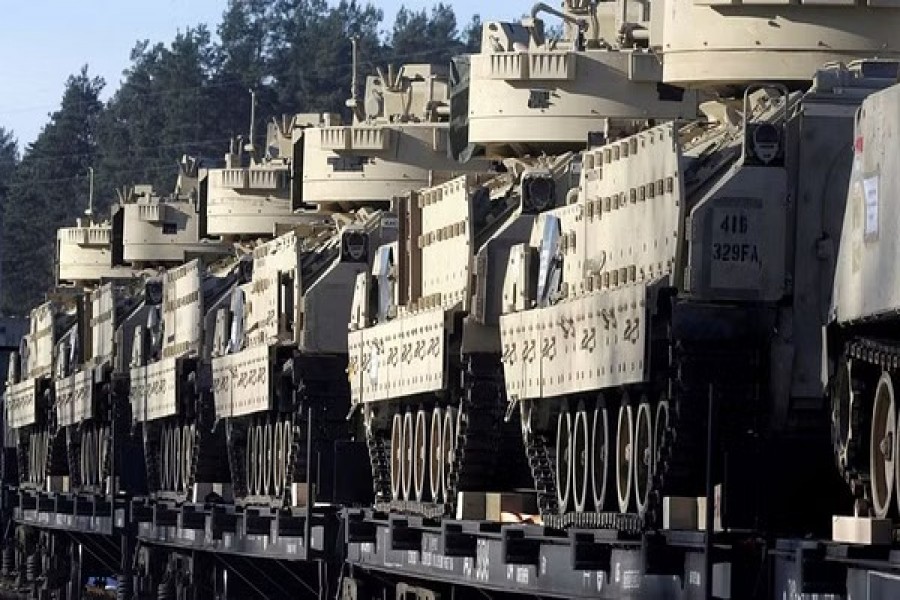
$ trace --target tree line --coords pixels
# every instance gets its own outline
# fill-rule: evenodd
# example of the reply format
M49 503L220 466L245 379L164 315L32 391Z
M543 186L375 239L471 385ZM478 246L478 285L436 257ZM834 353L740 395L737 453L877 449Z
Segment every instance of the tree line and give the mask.
M68 78L58 110L50 114L38 137L20 152L12 131L0 127L0 265L0 310L5 314L26 314L54 283L55 231L72 223L86 209L89 167L95 170L95 214L107 212L118 188L148 182L164 193L173 189L178 159L185 154L217 160L227 150L230 139L249 130L250 88L257 91L257 115L262 117L301 112L344 112L352 77L351 37L358 39L362 75L379 65L415 62L447 63L452 56L478 49L481 25L478 17L460 25L451 6L440 2L428 10L401 9L386 32L383 12L372 4L343 0L331 7L326 0L229 0L214 37L206 24L180 31L170 43L139 41L134 47L121 85L107 102L100 99L106 83L86 66Z

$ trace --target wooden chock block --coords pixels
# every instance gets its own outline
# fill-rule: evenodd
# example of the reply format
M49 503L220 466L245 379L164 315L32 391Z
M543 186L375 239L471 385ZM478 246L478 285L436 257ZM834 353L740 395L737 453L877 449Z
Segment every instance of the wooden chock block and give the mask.
M222 502L229 503L233 501L233 495L231 483L213 483L205 482L203 483L194 483L191 495L191 502L197 504L206 503L208 498L214 495L220 497Z
M698 508L699 504L698 499L693 497L684 497L666 496L663 500L663 530L697 530L699 527L698 518L705 518L705 513L701 515Z
M722 484L714 486L714 532L723 532L721 507L722 505ZM702 531L706 531L706 496L697 497L697 509L698 529Z
M882 519L863 517L841 516L834 516L832 520L832 539L836 542L865 545L890 545L893 540L893 525L891 519Z
M291 505L295 507L308 507L310 496L309 491L309 487L307 483L291 483Z
M478 492L460 491L458 497L456 515L456 519L461 520L484 520L486 517L486 494L482 492Z
M527 515L533 515L537 513L537 504L535 494L511 493L487 493L485 499L485 519L489 521L499 522L503 520L503 514L507 513Z

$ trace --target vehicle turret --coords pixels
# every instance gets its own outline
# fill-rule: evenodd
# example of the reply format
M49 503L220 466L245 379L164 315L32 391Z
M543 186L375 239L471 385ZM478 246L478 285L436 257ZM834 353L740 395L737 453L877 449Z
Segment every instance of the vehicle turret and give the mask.
M661 5L662 11L652 10L651 47L663 55L663 81L667 84L694 88L707 87L724 88L730 86L742 87L754 82L782 82L798 89L805 89L818 69L830 63L846 63L862 59L890 59L899 57L895 33L900 23L900 6L891 1L871 0L863 3L821 0L795 2L723 0L665 0Z
M211 168L200 171L201 196L205 198L205 235L246 238L256 236L269 237L295 224L300 224L316 218L308 207L300 206L293 192L294 161L303 162L302 155L295 156L293 150L294 129L299 126L296 118L271 119L268 124L264 149L260 152L251 143L244 147L241 138L233 139L229 151L225 156L224 168Z
M374 203L388 209L390 200L411 190L446 181L456 174L488 169L487 162L476 161L463 165L448 156L449 132L449 85L447 69L430 65L412 64L380 71L367 77L364 100L355 100L353 122L344 125L336 115L301 115L295 121L295 146L303 148L303 162L295 162L296 190L303 205L324 210L340 211Z
M461 99L454 107L454 127L467 128L467 143L485 148L489 156L521 156L527 153L558 152L583 149L591 138L596 143L640 130L649 122L696 116L697 93L662 84L664 56L648 49L645 35L652 25L643 17L650 3L567 0L561 12L539 2L522 22L489 21L484 25L480 52L456 60L459 83L453 94ZM563 21L562 35L551 34L542 17L546 15ZM627 8L627 23L622 23L619 7ZM453 150L462 151L465 145L460 142Z
M201 196L199 161L185 156L179 164L179 173L174 192L165 196L160 195L149 185L136 185L121 197L112 217L114 236L121 232L123 262L133 266L179 264L199 255L213 255L227 253L229 248L217 240L206 238L204 206Z

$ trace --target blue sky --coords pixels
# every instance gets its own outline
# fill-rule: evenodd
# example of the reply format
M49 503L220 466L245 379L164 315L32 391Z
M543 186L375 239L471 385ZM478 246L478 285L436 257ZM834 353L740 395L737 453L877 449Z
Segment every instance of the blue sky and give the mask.
M92 74L101 76L107 81L106 98L118 87L122 71L128 64L129 52L138 39L169 42L178 30L200 23L208 23L214 32L226 4L226 0L83 0L77 3L66 0L0 0L0 13L4 26L0 39L0 125L15 132L22 149L37 136L49 113L57 108L66 78L87 63ZM474 14L480 14L483 19L504 19L524 13L533 2L517 0L507 3L490 3L474 0L444 0L453 5L462 25ZM433 6L433 0L371 0L385 11L385 23L391 23L400 5L415 9Z

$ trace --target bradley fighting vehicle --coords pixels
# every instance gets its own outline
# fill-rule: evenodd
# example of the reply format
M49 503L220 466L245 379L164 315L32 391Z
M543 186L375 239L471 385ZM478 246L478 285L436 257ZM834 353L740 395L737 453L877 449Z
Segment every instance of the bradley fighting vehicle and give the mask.
M731 527L799 529L829 521L827 502L806 502L805 490L825 490L834 477L821 458L828 445L824 327L828 308L847 179L850 173L853 115L864 96L896 80L897 63L876 59L896 57L890 34L900 18L895 5L782 4L673 0L651 5L648 21L616 24L636 45L662 52L662 84L700 90L706 97L699 120L659 125L584 151L580 175L569 196L536 218L529 242L513 248L503 290L501 329L507 395L519 405L523 434L544 522L592 526L624 521L617 514L638 515L628 526L659 526L665 496L697 497L703 493L708 434L713 435L712 484L722 484L721 517Z
M897 373L900 360L897 312L898 302L895 284L897 280L895 235L898 216L896 198L898 157L895 140L900 126L900 86L896 85L866 98L855 116L852 167L842 225L832 303L829 354L832 379L832 426L834 451L838 467L852 493L856 515L896 518L895 498L900 496L895 488L900 482L898 475Z
M230 480L224 429L214 427L216 420L211 387L210 349L215 331L216 310L229 305L233 288L249 280L252 265L248 252L259 239L271 238L280 231L320 221L328 216L298 209L292 194L294 131L296 120L288 119L269 123L264 152L259 152L252 142L243 147L238 139L226 154L224 168L203 170L191 205L180 209L170 205L152 204L141 209L138 218L162 225L162 231L153 230L157 236L181 222L189 223L205 253L195 252L175 260L173 267L147 280L146 315L122 328L121 338L134 341L121 347L118 357L127 380L132 420L141 437L146 468L146 484L151 498L202 501L212 494L227 500ZM147 251L153 249L157 258L164 255L155 236L146 235ZM128 217L126 212L126 260L129 248Z
M73 493L115 494L118 490L141 491L143 480L130 471L114 467L126 459L131 412L127 383L128 364L122 360L136 352L134 328L153 319L151 307L159 303L160 282L155 269L176 265L194 256L223 254L225 246L202 239L200 185L206 174L192 158L181 161L175 190L168 196L158 196L150 185L135 186L121 195L108 224L90 221L58 231L58 285L52 297L68 305L75 322L61 335L54 350L55 370L54 408L56 427L65 432L68 468L66 487ZM116 479L130 475L129 482Z
M357 274L369 271L377 248L396 241L398 219L389 211L394 196L448 179L463 169L447 156L449 107L447 71L426 65L409 65L367 77L365 97L348 100L354 122L343 126L335 117L309 128L295 128L293 185L294 203L320 218L254 249L248 259L252 260L252 277L234 290L226 306L206 318L216 317L211 349L213 390L217 427L225 431L233 490L237 503L277 507L306 506L317 499L333 501L359 499L359 481L334 475L336 469L349 470L358 466L352 444L339 444L350 439L346 383L347 351L345 328ZM479 160L464 168L484 168Z
M453 511L460 491L497 491L517 486L521 472L509 458L519 455L518 426L503 426L508 407L501 377L499 318L503 308L502 283L514 247L528 239L537 214L573 202L581 167L580 151L588 145L642 130L656 121L696 116L696 94L661 84L660 60L646 48L646 32L635 26L619 37L612 5L568 0L562 12L539 3L522 23L488 22L484 27L480 54L455 61L456 83L451 106L454 152L462 158L482 153L499 163L498 172L491 176L468 176L416 191L401 199L398 209L399 243L380 247L371 272L358 277L350 323L350 380L353 402L363 413L378 506L438 516ZM563 19L564 34L554 37L545 28L542 13ZM638 7L629 5L627 15L641 21Z

